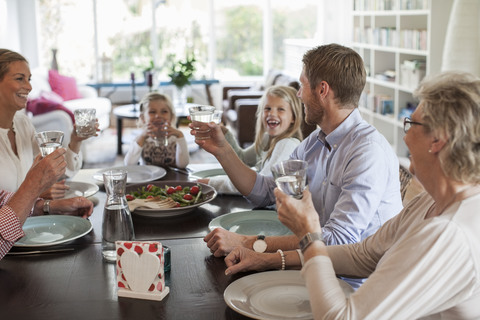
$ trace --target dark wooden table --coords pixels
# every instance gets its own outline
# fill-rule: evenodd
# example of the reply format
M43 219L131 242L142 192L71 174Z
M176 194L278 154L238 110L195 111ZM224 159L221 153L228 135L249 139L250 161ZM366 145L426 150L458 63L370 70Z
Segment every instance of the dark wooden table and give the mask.
M171 271L166 274L166 283L170 288L170 293L161 301L152 301L117 297L115 265L103 262L101 252L101 229L103 209L106 196L102 188L92 199L97 203L91 219L93 230L88 235L64 245L55 246L61 248L74 248L72 252L66 252L17 256L7 255L0 263L0 319L198 319L247 319L228 307L224 301L223 294L226 287L240 276L224 276L225 265L222 258L214 258L202 239L208 232L208 224L213 218L229 212L253 209L252 205L240 196L219 196L210 203L182 216L174 218L147 218L133 214L134 226L137 240L158 240L171 248ZM170 170L162 180L187 180L187 176ZM95 169L81 170L79 181L88 181Z

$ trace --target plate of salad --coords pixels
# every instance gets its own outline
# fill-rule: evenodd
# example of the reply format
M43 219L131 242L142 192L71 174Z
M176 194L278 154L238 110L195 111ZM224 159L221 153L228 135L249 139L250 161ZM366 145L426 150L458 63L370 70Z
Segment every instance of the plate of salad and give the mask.
M190 181L158 181L145 184L140 184L128 185L126 189L126 197L128 202L144 202L146 206L140 206L136 207L133 213L144 216L153 217L170 217L190 212L196 208L213 200L217 195L216 190L211 186L201 183ZM156 207L155 204L162 204ZM149 204L154 204L151 207Z

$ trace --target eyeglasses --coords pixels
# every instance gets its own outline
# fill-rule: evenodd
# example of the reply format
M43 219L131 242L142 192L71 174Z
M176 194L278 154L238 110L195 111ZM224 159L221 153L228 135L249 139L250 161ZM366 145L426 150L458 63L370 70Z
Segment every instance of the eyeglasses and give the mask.
M410 118L406 117L405 116L403 124L404 126L404 132L407 133L413 124L414 125L424 125L423 123L412 121Z

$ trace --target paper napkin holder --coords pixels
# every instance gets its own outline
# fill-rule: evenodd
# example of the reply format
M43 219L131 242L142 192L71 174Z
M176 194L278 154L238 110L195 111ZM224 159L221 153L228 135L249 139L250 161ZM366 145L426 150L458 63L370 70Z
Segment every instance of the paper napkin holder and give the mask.
M117 293L119 297L123 297L161 301L169 292L169 287L165 287L164 264L165 266L164 249L160 242L152 241L116 241L116 248L117 258L116 267L117 283L118 289Z

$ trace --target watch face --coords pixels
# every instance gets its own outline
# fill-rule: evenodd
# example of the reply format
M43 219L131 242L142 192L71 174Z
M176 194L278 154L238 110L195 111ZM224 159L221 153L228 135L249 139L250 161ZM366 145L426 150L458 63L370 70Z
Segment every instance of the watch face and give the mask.
M264 240L258 239L254 242L253 246L253 250L256 252L262 253L266 251L267 245L267 244Z

